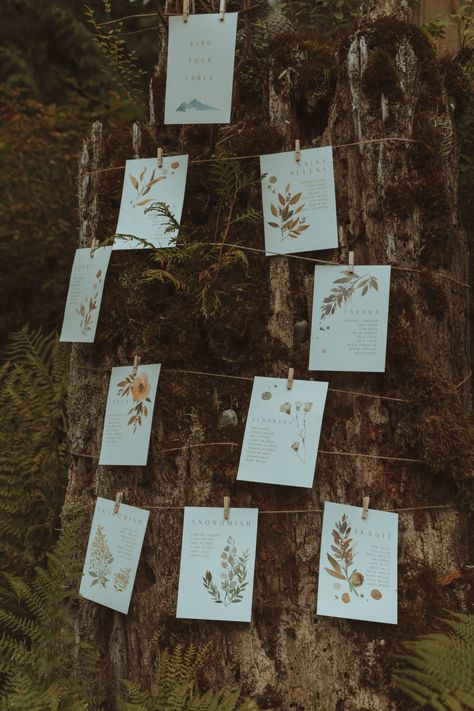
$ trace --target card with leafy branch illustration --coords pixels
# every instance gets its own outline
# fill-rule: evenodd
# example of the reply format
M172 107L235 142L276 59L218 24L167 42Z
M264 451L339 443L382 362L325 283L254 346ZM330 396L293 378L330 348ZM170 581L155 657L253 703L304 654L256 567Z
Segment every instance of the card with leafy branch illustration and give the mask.
M353 270L344 265L337 266L326 265L315 267L313 306L309 370L365 372L384 372L385 366L391 270L390 266L370 265L356 265Z
M178 234L176 226L181 221L187 175L188 155L163 156L163 165L159 168L157 158L127 160L125 170L120 209L113 248L122 250L172 246ZM166 218L161 210L164 205L174 219L171 225L169 214Z
M75 255L71 273L60 340L66 342L94 342L100 309L104 284L112 249L111 247L101 247L93 250L86 248L77 249Z
M397 574L398 514L370 509L367 520L361 517L362 508L325 502L321 544L317 612L321 615L376 621L393 624L397 624Z
M111 465L130 465L145 466L147 461L153 413L161 364L151 364L149 365L140 365L135 373L133 367L116 367L112 369L105 416L101 450L99 463Z
M293 253L333 248L338 246L337 220L332 155L332 147L302 149L300 162L296 162L295 151L260 156L260 163L262 178L262 194L265 240L267 255Z
M328 384L323 382L294 380L292 390L287 390L287 379L262 377L256 376L254 382L248 412L237 477L238 480L312 488L313 485L319 442Z
M240 621L250 622L251 618L253 586L258 515L258 509L230 508L229 520L224 520L224 508L186 507L184 518L177 610L177 618Z
M118 513L114 513L115 502L99 497L96 502L86 554L80 588L80 596L126 614L130 603L137 568L149 515L148 511L121 503Z

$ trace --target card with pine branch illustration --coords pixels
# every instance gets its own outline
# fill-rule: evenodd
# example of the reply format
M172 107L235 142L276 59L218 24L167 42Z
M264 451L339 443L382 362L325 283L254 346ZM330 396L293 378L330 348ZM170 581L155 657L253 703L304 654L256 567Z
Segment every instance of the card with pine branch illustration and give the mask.
M318 615L397 624L397 568L398 546L398 514L370 509L366 519L361 518L362 508L329 502L325 502L320 555L317 609Z
M251 622L254 573L258 519L258 509L242 508L230 508L228 521L224 519L224 509L215 507L185 507L183 529L177 609L177 618Z
M222 21L217 13L189 15L187 22L183 21L182 16L169 16L169 25L164 124L225 124L230 123L237 24L237 13L226 12Z
M64 342L94 342L100 310L104 284L112 249L111 247L101 247L96 249L82 248L76 250L71 273L60 339Z
M118 465L145 466L147 462L155 400L161 365L157 364L139 365L135 375L132 366L124 366L112 368L106 408L99 465Z
M128 613L129 606L149 515L149 511L121 503L118 512L114 513L115 501L98 497L92 522L79 592L81 596L97 603L126 614Z
M163 165L159 168L157 158L126 160L125 171L120 208L113 249L117 250L149 248L164 248L172 246L178 234L184 201L188 163L188 155L163 156Z
M293 380L292 390L287 390L287 379L264 377L255 376L247 418L237 477L238 480L309 488L313 486L318 448L328 386L328 383L302 380Z
M345 264L338 266L327 265L315 267L309 370L364 372L385 372L391 270L390 266L356 265L352 272Z
M300 161L296 162L296 155L294 151L259 156L262 178L262 196L266 255L296 253L334 248L338 248L338 234L332 152L332 147L302 149Z

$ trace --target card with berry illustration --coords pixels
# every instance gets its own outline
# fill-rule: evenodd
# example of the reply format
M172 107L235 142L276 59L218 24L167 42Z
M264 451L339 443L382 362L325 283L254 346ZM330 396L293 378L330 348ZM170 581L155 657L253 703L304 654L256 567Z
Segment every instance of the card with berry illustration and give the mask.
M265 245L267 255L293 253L338 248L338 236L335 191L333 170L332 147L302 149L299 162L294 151L259 156L262 179L262 193Z
M173 239L177 237L183 207L187 174L188 155L163 156L162 166L159 167L157 158L127 160L125 170L120 209L113 248L116 250L167 247L172 246Z
M147 510L121 503L115 512L115 501L98 497L96 502L87 549L79 592L81 596L97 603L126 614L128 611L149 514Z
M390 266L355 265L353 269L342 263L340 266L324 265L315 267L312 322L309 366L309 370L364 372L385 372L391 270Z
M317 606L317 615L397 624L397 568L398 546L398 514L390 512L369 509L367 518L362 518L362 507L325 502L321 541Z
M100 309L104 284L112 249L111 247L100 247L95 249L81 248L76 250L71 273L60 339L64 342L94 342Z
M258 509L248 508L230 508L228 519L224 519L224 507L185 507L183 529L177 609L177 618L250 622L252 614L252 604L258 516Z
M135 372L134 366L124 366L112 368L106 408L99 465L122 465L145 466L147 462L155 400L161 365L156 363L147 365L139 365Z
M311 488L313 484L320 435L327 392L328 383L302 380L294 380L291 390L287 389L288 379L256 376L254 382L247 417L237 477L238 480Z

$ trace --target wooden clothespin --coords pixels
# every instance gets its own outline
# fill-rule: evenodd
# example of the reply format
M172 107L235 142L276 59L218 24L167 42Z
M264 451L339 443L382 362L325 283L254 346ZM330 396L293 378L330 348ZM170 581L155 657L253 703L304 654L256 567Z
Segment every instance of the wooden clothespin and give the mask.
M95 237L92 241L91 246L91 251L95 250L98 246L99 244L99 240L96 238Z
M122 503L123 496L123 492L121 491L116 493L115 504L114 506L113 513L115 515L119 512L121 501Z
M349 251L348 256L348 271L352 273L354 270L354 253L353 251Z
M370 497L366 496L367 497L363 497L362 509L362 513L361 514L362 519L367 519L368 517L369 510L368 510L370 499Z
M132 373L133 376L135 377L137 374L138 367L140 364L141 358L137 355L135 355L134 358Z
M163 150L160 146L158 149L157 147L157 162L158 168L162 168L163 166Z
M288 372L287 389L290 390L291 390L293 386L294 372L294 368L290 367Z
M183 16L183 22L187 23L188 19L190 6L190 0L183 0L183 13L182 18Z
M229 519L230 509L230 496L224 496L224 520L228 520Z
M300 162L301 158L301 152L300 141L301 140L297 139L295 141L295 158L296 162Z
M224 22L224 18L226 9L226 0L220 0L219 16L219 20Z

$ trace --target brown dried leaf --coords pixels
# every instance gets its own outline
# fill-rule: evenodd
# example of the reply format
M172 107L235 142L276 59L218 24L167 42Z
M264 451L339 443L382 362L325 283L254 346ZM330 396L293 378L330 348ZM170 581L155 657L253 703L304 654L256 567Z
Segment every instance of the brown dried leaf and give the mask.
M336 572L336 571L326 568L325 567L325 571L331 576L341 580L345 580L345 579L344 575L341 574Z
M293 196L290 201L289 204L292 205L296 204L299 200L301 198L302 192L300 192Z
M272 204L271 205L271 211L274 216L277 217L279 216L279 213L277 207Z
M129 176L133 186L137 191L139 187L139 184L137 180L134 176L130 175Z
M278 197L280 204L284 206L285 204L285 200L284 196L279 193L278 196Z

